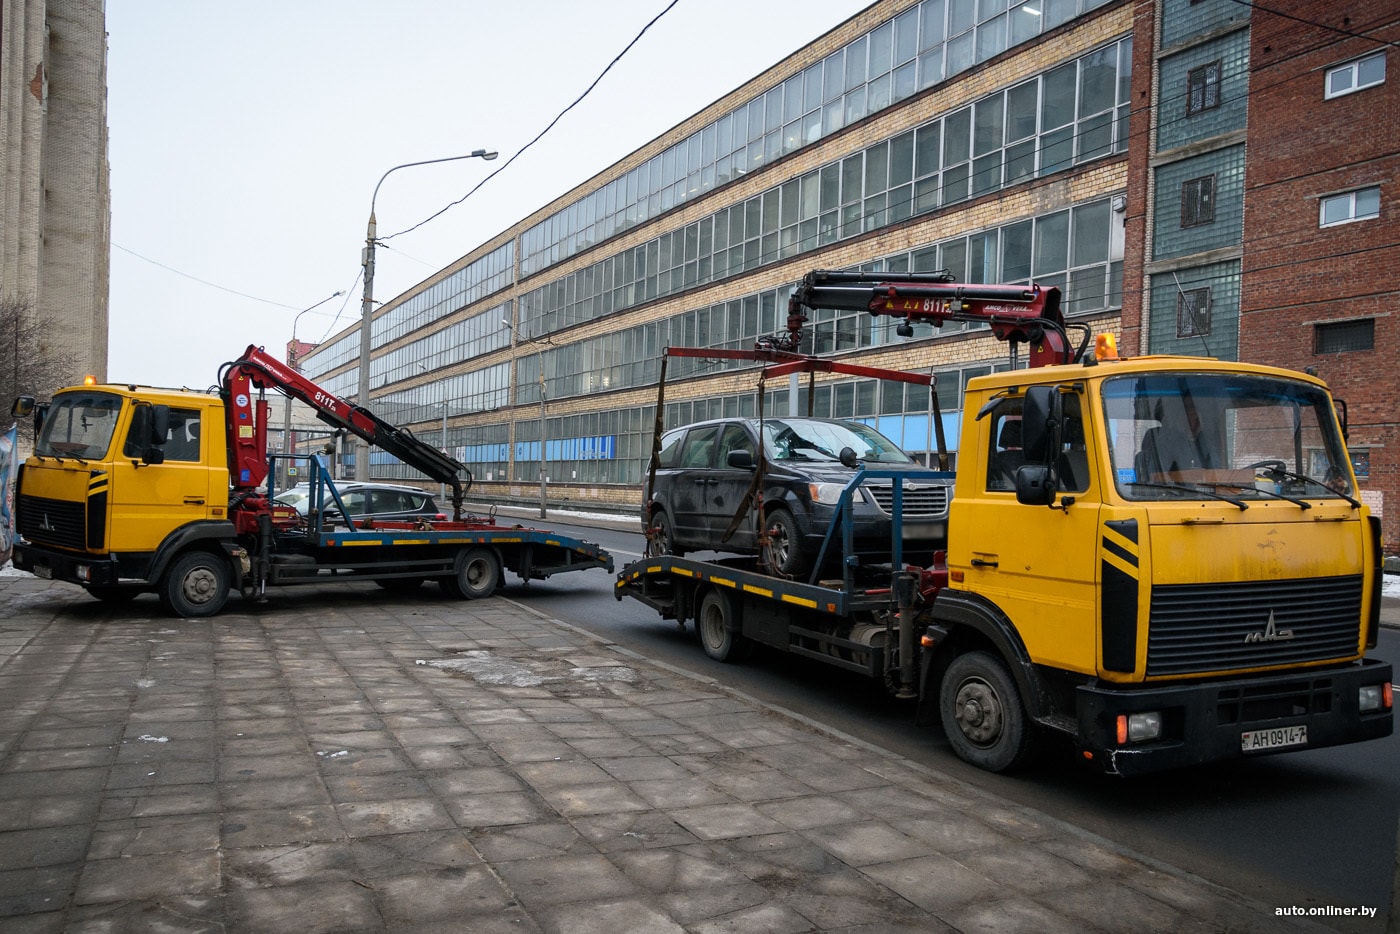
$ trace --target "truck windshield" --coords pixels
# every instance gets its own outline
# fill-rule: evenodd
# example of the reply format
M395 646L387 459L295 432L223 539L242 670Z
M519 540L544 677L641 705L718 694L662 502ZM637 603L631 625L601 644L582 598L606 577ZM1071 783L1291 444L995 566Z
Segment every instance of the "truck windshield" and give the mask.
M1227 499L1238 504L1246 500L1353 497L1352 475L1328 395L1315 385L1299 381L1243 374L1190 372L1116 378L1106 381L1103 394L1115 483L1120 494L1130 500Z
M41 433L35 445L35 456L83 460L104 458L112 440L122 401L119 396L97 391L66 392L55 397L44 417Z

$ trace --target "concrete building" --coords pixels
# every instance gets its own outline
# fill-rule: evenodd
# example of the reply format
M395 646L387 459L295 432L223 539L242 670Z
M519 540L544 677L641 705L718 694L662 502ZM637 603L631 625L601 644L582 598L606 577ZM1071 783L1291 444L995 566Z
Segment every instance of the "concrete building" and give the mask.
M11 308L19 306L40 321L40 366L62 385L79 382L86 373L105 380L107 367L110 218L106 76L107 49L104 0L0 0L0 159L4 169L0 191L0 302Z
M1397 19L1368 3L1313 4L1294 21L1230 0L881 0L376 311L372 329L371 406L431 441L447 411L446 447L473 468L478 498L534 502L543 463L550 503L638 510L663 347L747 347L784 327L786 298L810 269L951 270L961 281L1034 282L1064 288L1068 317L1094 331L1118 331L1128 351L1202 354L1318 368L1352 397L1353 443L1372 454L1366 496L1383 509L1395 479L1377 471L1385 438L1359 379L1363 353L1333 347L1361 319L1383 334L1384 285L1377 279L1352 291L1366 308L1322 305L1335 285L1317 269L1308 303L1278 296L1280 228L1267 199L1311 197L1309 218L1329 209L1363 221L1394 176L1395 97L1369 57L1386 52L1376 24ZM1007 366L1007 348L980 328L951 325L898 338L891 319L828 313L811 321L812 350L866 364L935 371L945 436L957 444L961 388L969 377ZM928 394L854 378L818 379L812 401L817 414L868 419L913 454L931 447ZM1367 144L1329 147L1334 179L1312 178L1317 159L1302 163L1271 147L1307 104L1289 103L1287 84L1332 81L1328 68L1349 68L1353 85L1339 92L1336 120ZM669 370L664 425L757 410L754 367L673 359ZM360 346L357 324L302 357L303 370L339 395L356 395ZM1378 270L1394 258L1387 211L1377 221L1351 224L1346 251L1372 251ZM807 385L766 386L765 411L807 410ZM1297 234L1309 257L1341 256L1334 223ZM370 463L374 478L412 478L411 471L387 458ZM1323 126L1298 127L1325 148ZM1281 313L1297 317L1299 329L1278 328Z

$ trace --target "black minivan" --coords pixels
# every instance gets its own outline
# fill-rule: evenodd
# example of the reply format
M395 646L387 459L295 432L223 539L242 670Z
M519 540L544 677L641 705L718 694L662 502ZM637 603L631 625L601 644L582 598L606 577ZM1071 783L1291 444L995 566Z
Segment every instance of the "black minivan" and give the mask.
M671 430L662 436L653 489L646 488L643 518L655 531L653 551L680 556L691 550L712 550L757 555L759 527L770 532L770 561L787 576L803 576L815 562L843 491L860 463L877 470L923 469L891 441L864 423L848 420L775 416L761 421L767 472L762 492L763 526L751 510L742 512L756 475L760 421L756 418L735 418L706 421ZM903 482L903 546L909 559L925 557L945 545L952 480ZM886 555L890 552L892 488L890 480L870 479L851 497L855 551Z

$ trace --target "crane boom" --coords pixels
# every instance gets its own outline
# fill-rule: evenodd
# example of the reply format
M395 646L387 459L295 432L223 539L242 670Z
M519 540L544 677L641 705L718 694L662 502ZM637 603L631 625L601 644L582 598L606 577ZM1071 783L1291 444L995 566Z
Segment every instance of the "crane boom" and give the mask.
M254 344L249 346L239 359L223 366L220 382L228 416L227 428L231 478L235 490L254 490L263 483L268 472L266 436L268 421L268 403L261 393L254 401L250 389L275 389L310 406L321 421L350 432L436 480L451 487L454 516L460 519L462 500L473 479L468 468L444 452L416 438L410 430L391 425L365 408L333 395Z
M794 352L801 342L801 330L807 321L807 311L821 308L868 311L872 316L888 315L904 319L897 330L903 336L911 336L913 323L927 323L939 328L949 320L987 324L997 338L1012 344L1013 361L1018 343L1029 343L1032 347L1028 365L1033 367L1074 362L1082 354L1088 339L1077 349L1070 344L1062 311L1060 289L1028 285L959 284L948 273L867 273L818 270L806 274L789 301L788 334L774 339L777 345Z

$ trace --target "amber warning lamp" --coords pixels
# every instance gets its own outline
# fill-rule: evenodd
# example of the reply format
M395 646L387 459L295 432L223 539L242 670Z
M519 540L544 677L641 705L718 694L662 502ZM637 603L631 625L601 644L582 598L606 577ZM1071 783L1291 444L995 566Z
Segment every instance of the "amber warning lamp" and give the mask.
M83 384L85 387L89 387L97 385L97 381L94 375L89 374L84 376Z
M1112 333L1104 333L1096 336L1095 343L1095 358L1099 361L1119 359L1116 347L1116 339Z

